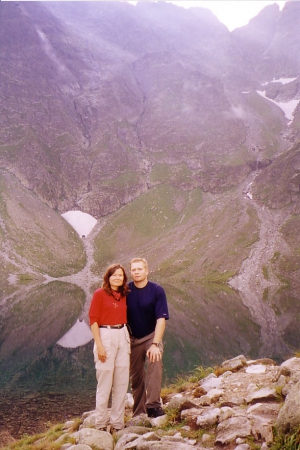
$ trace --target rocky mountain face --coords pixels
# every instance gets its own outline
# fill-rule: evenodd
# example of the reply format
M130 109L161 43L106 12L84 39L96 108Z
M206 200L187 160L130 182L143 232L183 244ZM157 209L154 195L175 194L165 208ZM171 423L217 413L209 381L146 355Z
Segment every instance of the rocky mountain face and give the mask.
M238 167L243 174L237 177L238 183L251 169L251 162L256 160L255 148L261 148L260 159L269 158L288 146L282 136L286 128L285 118L277 107L263 115L254 94L262 81L270 81L274 76L298 76L299 55L291 50L297 47L298 5L291 2L281 14L276 6L266 10L248 26L232 34L206 9L186 10L171 4L140 3L136 6L115 2L59 3L25 3L1 4L1 56L3 63L1 90L2 100L1 165L52 208L62 212L75 207L99 217L114 211L151 187L148 179L158 164L183 164L191 173L193 183L210 191L211 170L221 166L231 180L232 167ZM278 66L280 58L286 54L282 37L289 26L288 46L294 66ZM261 60L272 58L268 74L263 71ZM271 41L275 50L268 55L264 53ZM265 30L260 38L253 30L255 26ZM276 126L269 127L270 115ZM294 83L294 94L298 93L298 84ZM210 181L199 179L206 176Z
M231 33L207 10L199 8L184 9L165 2L140 2L135 6L122 2L0 2L1 113L0 142L0 278L3 289L1 326L17 312L17 306L25 291L35 299L44 298L32 287L37 282L75 275L86 267L88 250L94 259L89 259L88 275L99 276L108 264L117 260L127 265L131 257L142 254L150 261L151 277L166 287L173 319L168 326L170 357L178 366L193 363L195 355L207 364L207 355L216 360L229 353L272 357L278 360L299 346L299 253L300 249L299 192L300 85L299 80L299 2L286 2L281 12L276 4L266 8L246 26ZM94 232L83 242L59 214L76 208L99 219ZM62 321L60 331L52 326L51 346L71 324ZM16 344L12 338L3 355L8 356ZM95 287L87 275L79 286ZM193 346L200 335L203 348Z

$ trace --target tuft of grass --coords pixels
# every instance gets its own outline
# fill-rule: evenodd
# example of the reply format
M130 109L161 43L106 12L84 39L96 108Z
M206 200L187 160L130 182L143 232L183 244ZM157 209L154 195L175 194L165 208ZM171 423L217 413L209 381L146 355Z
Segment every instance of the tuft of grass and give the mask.
M231 371L232 373L233 369L229 367L227 367L215 366L213 372L217 377L221 376L223 374L228 371Z
M274 428L274 440L270 448L270 450L299 450L300 448L300 426L298 429L288 434L284 434L280 432L277 428Z
M276 394L278 402L279 401L283 401L284 399L284 397L282 393L283 386L276 386L275 389Z
M71 437L67 433L64 437L63 424L59 424L53 425L48 424L49 428L46 432L37 434L29 437L26 433L23 437L15 442L1 448L1 450L59 450L63 444L69 443L71 444L75 444L75 438ZM74 432L78 427L80 422L76 421L76 426L74 426Z
M167 387L163 387L161 391L161 396L164 401L167 397L173 394L183 392L195 388L200 380L204 378L214 371L211 367L205 368L203 366L199 366L194 368L192 372L186 375L178 375L175 382L171 384Z
M260 450L261 446L262 445L257 444L254 440L254 437L252 436L248 436L246 440L251 450Z

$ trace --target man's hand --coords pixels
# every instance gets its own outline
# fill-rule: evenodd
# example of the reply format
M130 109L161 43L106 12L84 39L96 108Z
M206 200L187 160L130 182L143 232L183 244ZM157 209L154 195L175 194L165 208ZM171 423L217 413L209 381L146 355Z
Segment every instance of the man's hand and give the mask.
M161 360L162 356L160 349L155 345L153 343L148 350L147 353L147 357L149 358L150 362L153 362Z

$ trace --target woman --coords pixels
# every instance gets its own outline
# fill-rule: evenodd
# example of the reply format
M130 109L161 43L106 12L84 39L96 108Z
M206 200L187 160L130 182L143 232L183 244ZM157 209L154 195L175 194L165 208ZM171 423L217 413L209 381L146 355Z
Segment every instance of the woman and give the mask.
M89 312L90 323L94 341L94 358L97 378L96 407L97 416L96 418L95 427L103 431L107 431L107 427L110 421L111 428L111 432L124 428L125 397L127 392L129 379L130 340L126 324L127 323L126 312L127 277L124 268L118 264L112 264L107 270L104 276L102 288L96 290L93 296ZM111 391L112 389L112 403L110 419L108 413L108 403Z

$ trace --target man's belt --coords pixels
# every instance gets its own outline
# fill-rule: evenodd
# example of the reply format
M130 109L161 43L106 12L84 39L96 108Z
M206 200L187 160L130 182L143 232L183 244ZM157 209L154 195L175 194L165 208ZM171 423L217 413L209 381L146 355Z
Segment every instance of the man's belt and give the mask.
M122 325L100 325L100 328L117 329L120 329L124 327L124 324L120 324Z

